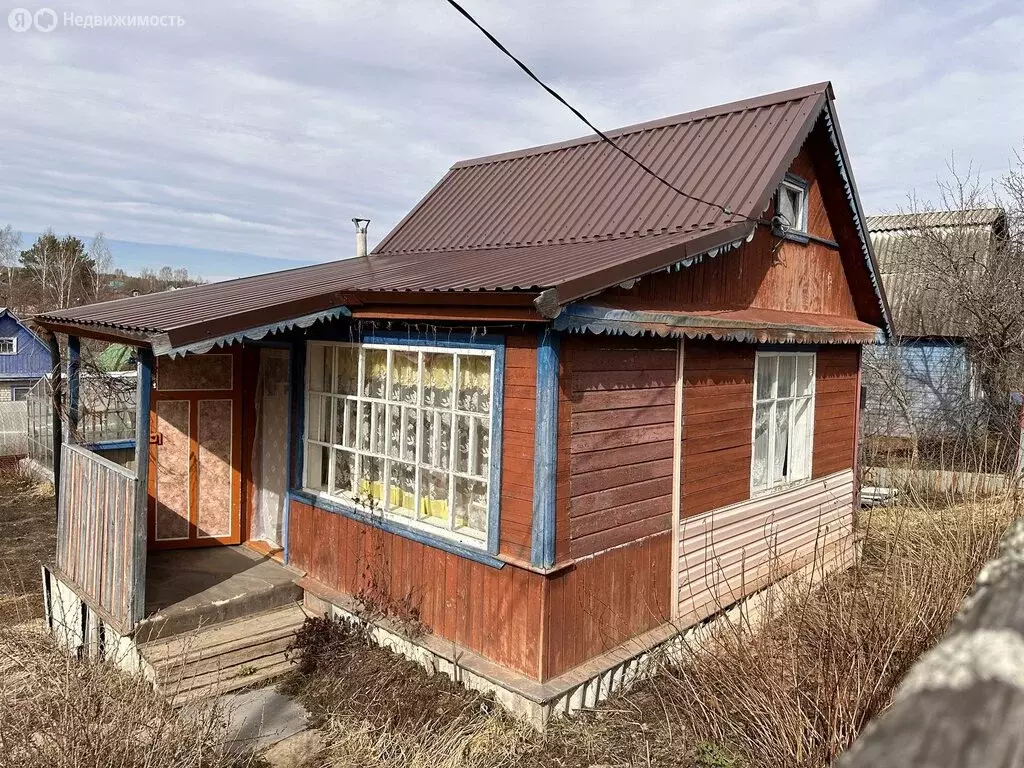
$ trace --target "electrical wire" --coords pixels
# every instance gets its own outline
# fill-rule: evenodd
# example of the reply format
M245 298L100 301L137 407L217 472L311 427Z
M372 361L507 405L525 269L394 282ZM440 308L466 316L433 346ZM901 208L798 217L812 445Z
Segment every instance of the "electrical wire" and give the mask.
M666 179L648 166L594 125L585 115L539 77L521 60L512 53L491 33L455 0L446 0L449 4L472 24L499 50L510 59L528 76L539 85L550 95L567 108L599 137L655 179L676 193L688 199L717 209L727 216L736 216L756 224L763 223L762 221L745 215L719 203L688 193Z

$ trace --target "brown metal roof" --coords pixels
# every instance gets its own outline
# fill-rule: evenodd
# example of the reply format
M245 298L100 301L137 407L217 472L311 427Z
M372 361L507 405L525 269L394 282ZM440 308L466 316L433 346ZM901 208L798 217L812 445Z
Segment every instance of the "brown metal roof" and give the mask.
M174 346L344 305L356 306L373 296L400 303L432 293L435 300L464 304L479 300L466 294L444 300L437 292L465 291L504 294L491 300L523 304L545 290L546 306L557 306L747 236L831 95L830 84L822 83L620 129L608 134L663 177L693 195L723 205L735 214L679 196L595 136L457 163L369 256L44 314L35 319L43 326L87 328L144 343L156 334Z
M1006 221L1005 211L997 208L959 211L932 211L908 214L873 216L867 218L871 238L886 293L889 300L897 334L904 336L968 336L971 319L955 306L942 281L935 278L936 264L930 262L927 253L940 240L950 252L962 256L964 265L985 263Z

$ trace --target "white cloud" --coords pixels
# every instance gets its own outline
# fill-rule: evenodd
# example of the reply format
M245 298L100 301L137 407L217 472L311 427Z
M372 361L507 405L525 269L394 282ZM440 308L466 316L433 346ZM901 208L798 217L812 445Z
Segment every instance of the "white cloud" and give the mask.
M53 6L57 11L99 15L170 13L184 17L183 28L57 29L50 33L0 31L0 140L3 148L0 181L0 219L27 230L104 231L113 238L246 252L273 257L323 260L344 255L354 215L370 216L372 241L380 238L456 160L579 135L586 129L510 64L442 0L261 2L243 6L189 0L165 6L128 0L99 0L88 7ZM871 211L897 208L914 189L927 197L952 152L988 177L1002 173L1012 150L1023 141L1024 81L1018 43L1024 33L1024 13L1017 3L900 3L865 0L757 2L631 2L623 0L559 3L466 0L466 6L542 75L603 127L620 125L830 78L864 202Z

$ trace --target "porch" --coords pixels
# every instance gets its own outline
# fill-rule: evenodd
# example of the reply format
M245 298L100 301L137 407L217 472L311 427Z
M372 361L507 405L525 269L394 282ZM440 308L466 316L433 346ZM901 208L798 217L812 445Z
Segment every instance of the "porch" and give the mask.
M136 638L141 642L178 635L299 603L303 597L303 591L296 582L302 574L244 545L168 551L150 552L147 563L145 618L137 625Z

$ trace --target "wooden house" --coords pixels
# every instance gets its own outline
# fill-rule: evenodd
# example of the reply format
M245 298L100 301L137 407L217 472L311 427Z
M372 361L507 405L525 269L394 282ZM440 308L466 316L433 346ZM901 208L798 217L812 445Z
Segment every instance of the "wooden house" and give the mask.
M456 163L369 256L40 315L35 322L47 332L138 346L140 434L132 473L74 445L64 445L59 476L60 544L47 576L51 623L77 644L102 634L105 647L122 647L190 624L167 598L170 580L193 615L238 620L269 603L205 600L217 578L200 577L213 560L241 562L250 574L279 560L288 583L280 599L336 615L375 615L379 641L484 690L536 720L604 697L646 651L790 572L815 565L848 563L854 555L855 473L861 346L888 336L888 312L828 83L823 83L624 128L608 136L661 177L657 178L596 136Z

